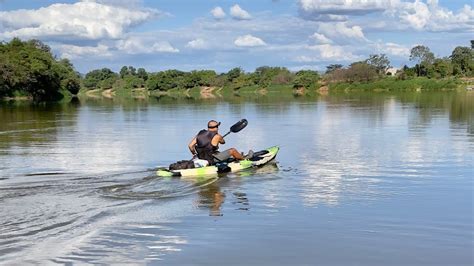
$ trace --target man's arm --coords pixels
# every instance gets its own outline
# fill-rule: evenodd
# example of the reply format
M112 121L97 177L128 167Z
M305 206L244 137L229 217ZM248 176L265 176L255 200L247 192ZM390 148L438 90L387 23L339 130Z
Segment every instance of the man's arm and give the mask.
M196 137L194 137L188 145L188 147L193 156L196 155L195 144L196 146Z
M224 139L220 134L216 134L213 138L211 142L212 146L218 146L220 144L225 144L225 140Z

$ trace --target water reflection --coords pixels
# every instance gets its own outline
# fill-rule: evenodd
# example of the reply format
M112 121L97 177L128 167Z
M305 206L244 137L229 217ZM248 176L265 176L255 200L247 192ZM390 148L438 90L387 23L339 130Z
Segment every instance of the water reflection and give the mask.
M209 209L209 216L222 216L223 214L221 210L221 207L225 200L226 195L221 190L219 182L215 182L207 186L202 187L198 193L198 196L195 201L195 205L200 208Z
M253 259L274 254L275 247L287 250L287 241L300 247L317 247L334 254L343 249L364 258L373 258L373 250L354 249L349 247L385 246L379 243L391 244L384 254L406 254L415 256L416 247L425 247L428 253L446 257L446 250L454 250L462 255L471 247L469 227L472 223L472 154L474 150L473 117L473 95L464 93L425 93L362 93L295 96L289 95L224 95L211 99L168 97L140 99L88 99L68 105L24 105L0 104L0 200L2 212L0 219L0 263L15 264L31 263L152 264L176 252L185 260L216 246L229 247L229 243L248 247ZM195 178L158 178L154 169L188 157L186 143L212 117L229 126L243 116L251 122L244 131L228 136L226 147L235 146L242 150L263 148L280 144L279 164L219 177ZM298 249L295 254L302 258L313 258L315 250ZM242 230L242 224L248 224L249 232ZM184 252L194 248L199 250L194 254ZM269 252L260 252L266 244ZM265 239L253 231L263 232ZM422 229L424 236L416 235Z

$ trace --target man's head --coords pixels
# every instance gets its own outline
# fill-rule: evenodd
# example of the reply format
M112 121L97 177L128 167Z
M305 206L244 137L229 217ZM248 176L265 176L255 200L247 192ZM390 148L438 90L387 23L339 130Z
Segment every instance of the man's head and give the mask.
M210 120L208 123L208 130L213 131L218 131L218 128L221 123L214 120Z

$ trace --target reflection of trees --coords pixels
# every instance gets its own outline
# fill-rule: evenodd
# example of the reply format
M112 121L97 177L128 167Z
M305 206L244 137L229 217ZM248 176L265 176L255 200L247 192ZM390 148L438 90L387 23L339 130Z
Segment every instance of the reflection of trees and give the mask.
M474 93L465 93L464 97L461 95L457 97L452 96L449 100L450 100L449 117L451 122L458 123L467 123L468 127L468 131L470 134L474 134Z
M76 114L78 109L77 102L66 104L32 104L28 102L24 103L2 103L0 106L0 137L0 145L8 147L15 146L28 146L40 143L48 142L54 140L62 127L69 127L75 125L76 119L72 117Z
M474 113L474 94L470 94L465 92L427 92L425 93L408 93L400 94L398 97L401 103L409 104L413 104L418 112L418 119L414 119L411 125L414 127L425 126L429 125L434 117L439 116L440 113L447 113L451 122L457 124L467 124L471 133Z
M331 94L327 97L320 99L328 103L328 108L338 108L346 106L351 108L351 113L364 112L364 115L369 116L376 120L383 120L388 105L393 104L393 100L402 104L402 107L407 106L411 106L415 107L416 113L416 117L411 117L410 126L418 128L427 126L431 123L433 118L443 113L448 114L451 122L455 123L468 124L471 133L473 129L474 111L474 94L463 92L449 92L445 91L437 92L433 91L423 92L406 92L353 92L347 94L339 93L335 94Z

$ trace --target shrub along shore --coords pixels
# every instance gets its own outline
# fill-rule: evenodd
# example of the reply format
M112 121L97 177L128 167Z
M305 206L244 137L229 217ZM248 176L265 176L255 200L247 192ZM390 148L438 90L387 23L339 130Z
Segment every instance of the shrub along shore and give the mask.
M324 94L329 92L370 91L422 91L463 89L474 85L474 53L473 49L474 41L471 41L471 47L457 46L449 57L438 58L425 46L416 46L411 49L410 59L415 65L411 67L405 65L399 69L392 68L386 54L372 54L365 60L354 62L347 66L336 64L328 65L324 73L311 70L289 71L286 67L259 66L254 72L246 72L237 67L221 74L213 70L196 70L188 72L177 70L168 70L156 72L149 72L144 69L131 66L123 66L118 73L106 68L93 70L83 75L77 72L69 59L56 59L48 46L37 40L23 41L14 37L9 43L0 43L0 99L30 99L36 101L49 101L68 100L75 95L87 97L131 97L142 98L152 96L174 95L178 96L212 98L216 95L229 95L245 93L255 93L261 95L272 93L291 93L298 95L315 92Z

